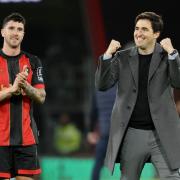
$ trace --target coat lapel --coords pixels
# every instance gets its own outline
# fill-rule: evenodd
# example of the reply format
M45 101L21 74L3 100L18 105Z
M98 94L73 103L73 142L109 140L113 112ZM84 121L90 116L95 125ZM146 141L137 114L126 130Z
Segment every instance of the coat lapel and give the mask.
M132 48L132 49L130 53L129 63L133 78L135 82L136 87L138 87L138 77L139 65L138 52L136 47Z
M139 71L138 73L139 69L139 65L138 52L137 47L135 47L131 49L129 61L131 71L133 76L133 78L135 82L136 87L138 87L138 81ZM156 43L154 51L152 57L150 64L149 70L148 83L149 81L152 77L158 67L162 57L161 58L163 50L161 46L159 45L161 44Z
M154 52L152 56L152 58L150 64L149 71L148 82L149 82L155 72L158 67L161 60L162 53L161 53L163 50L159 44L156 44Z

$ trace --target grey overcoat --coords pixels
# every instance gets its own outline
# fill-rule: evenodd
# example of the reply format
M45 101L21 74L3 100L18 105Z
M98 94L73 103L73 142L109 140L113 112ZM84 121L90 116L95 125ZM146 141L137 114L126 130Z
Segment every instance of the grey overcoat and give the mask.
M166 154L169 165L172 169L180 168L180 119L177 112L173 96L173 88L180 88L180 59L179 55L175 60L168 60L168 55L157 42L151 61L149 71L147 91L151 115L162 145ZM105 165L113 172L115 163L119 161L118 154L119 149L121 146L124 135L133 110L136 102L138 90L138 54L136 46L129 49L117 52L113 59L106 60L102 60L102 55L100 58L95 77L95 82L98 89L103 91L111 87L116 83L118 86L115 103L112 111L110 132L108 144L105 161Z

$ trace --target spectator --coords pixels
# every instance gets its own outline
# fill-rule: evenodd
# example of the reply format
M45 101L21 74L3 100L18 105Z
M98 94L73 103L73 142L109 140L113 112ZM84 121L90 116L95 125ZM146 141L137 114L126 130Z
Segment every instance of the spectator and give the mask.
M82 135L80 131L76 126L75 124L71 122L70 116L66 113L64 113L60 115L58 119L58 123L56 127L55 128L54 139L54 143L56 152L62 154L62 155L66 155L72 153L73 153L79 150L80 148L82 137Z
M89 143L93 144L97 143L96 148L95 162L94 165L92 172L91 180L99 180L100 178L100 173L104 163L104 161L106 150L108 139L109 134L110 118L115 98L116 86L114 86L114 87L105 92L97 91L95 93L93 100L91 111L91 124L90 131L92 131L88 133L88 139ZM97 128L95 128L97 124L98 121L99 132L98 130L97 132Z

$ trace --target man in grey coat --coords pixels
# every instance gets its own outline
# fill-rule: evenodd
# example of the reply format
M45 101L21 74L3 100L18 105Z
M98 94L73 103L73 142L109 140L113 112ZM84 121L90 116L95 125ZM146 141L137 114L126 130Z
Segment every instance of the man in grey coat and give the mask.
M121 180L139 180L145 163L150 160L154 165L161 180L175 180L180 179L179 171L180 165L180 121L173 98L173 88L180 88L180 58L177 50L173 46L170 38L166 38L157 43L157 41L163 28L163 21L161 16L153 12L143 12L136 17L135 21L134 38L135 46L125 50L117 51L121 46L119 41L112 40L105 53L99 58L99 62L96 73L96 87L100 90L105 91L117 83L118 87L115 103L112 111L110 133L105 161L105 165L113 172L115 163L120 161L121 167Z

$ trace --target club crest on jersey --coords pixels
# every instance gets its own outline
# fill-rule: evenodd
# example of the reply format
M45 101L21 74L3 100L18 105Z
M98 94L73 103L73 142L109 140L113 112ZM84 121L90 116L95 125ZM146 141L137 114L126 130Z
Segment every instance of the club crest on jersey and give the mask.
M25 71L26 71L28 75L30 72L30 68L28 67L26 67Z
M38 67L37 70L37 77L39 81L43 82L42 71L42 67Z

